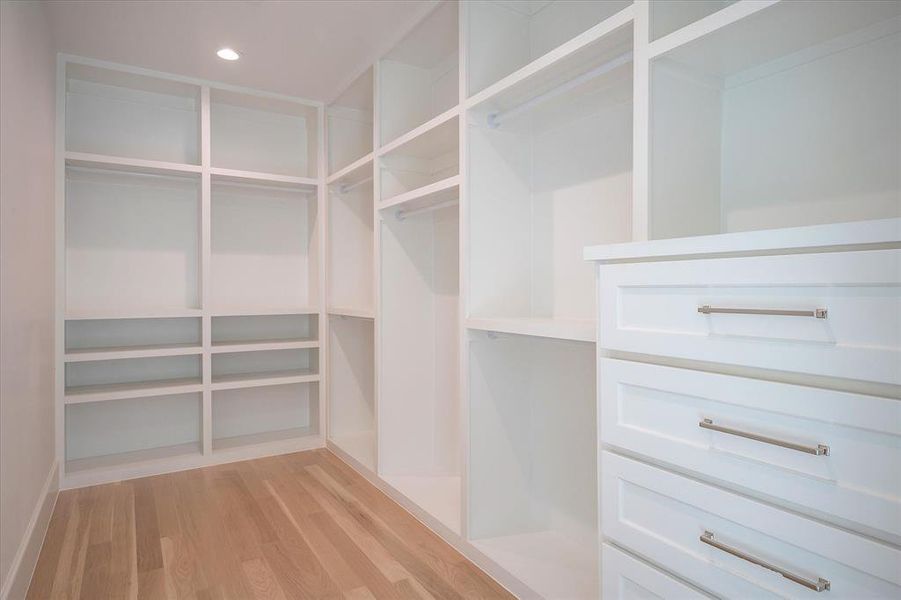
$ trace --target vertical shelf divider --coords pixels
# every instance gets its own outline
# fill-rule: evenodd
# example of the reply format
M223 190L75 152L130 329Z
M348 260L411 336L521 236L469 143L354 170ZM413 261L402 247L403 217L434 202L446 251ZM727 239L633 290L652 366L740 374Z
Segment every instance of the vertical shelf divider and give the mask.
M211 111L209 86L201 86L201 116L200 121L202 182L201 183L201 265L200 269L201 277L200 295L202 316L202 378L203 382L202 403L202 449L205 456L212 456L212 393L211 389L212 367L211 353L212 343L211 339L212 329L211 306L211 173Z

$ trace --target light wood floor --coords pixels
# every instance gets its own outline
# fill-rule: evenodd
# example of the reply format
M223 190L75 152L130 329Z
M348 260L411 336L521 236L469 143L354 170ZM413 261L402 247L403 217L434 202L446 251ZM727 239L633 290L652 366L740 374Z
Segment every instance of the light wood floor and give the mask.
M317 450L68 491L60 493L27 598L103 599L140 598L265 600L305 598L387 599L398 598L513 598L506 591L327 450Z

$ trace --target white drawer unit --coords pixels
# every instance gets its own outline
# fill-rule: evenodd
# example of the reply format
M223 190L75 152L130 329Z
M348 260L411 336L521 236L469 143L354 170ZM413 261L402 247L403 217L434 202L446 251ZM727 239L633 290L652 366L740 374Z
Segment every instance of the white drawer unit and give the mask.
M674 357L901 385L901 249L696 259L655 262L611 263L599 265L599 342L610 350Z
M601 453L602 527L604 536L718 596L730 598L809 598L818 597L852 599L901 597L901 552L896 548L674 473L605 451ZM652 578L642 577L645 586Z
M600 430L604 443L786 503L797 510L835 521L897 543L901 538L901 403L897 400L602 357L599 362Z
M711 598L667 574L609 544L602 544L602 597L606 600L649 600L653 598L668 600L706 600Z

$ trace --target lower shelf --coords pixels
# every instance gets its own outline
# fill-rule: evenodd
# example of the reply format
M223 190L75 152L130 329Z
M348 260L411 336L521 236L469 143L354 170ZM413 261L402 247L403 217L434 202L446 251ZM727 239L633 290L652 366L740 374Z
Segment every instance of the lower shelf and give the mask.
M366 431L366 432L332 435L329 441L341 450L360 463L365 467L372 471L376 471L376 448L377 444L375 431Z
M596 320L539 318L524 318L469 318L465 320L467 329L542 337L577 341L596 342Z
M486 538L472 541L473 546L521 581L540 596L547 599L599 598L598 583L599 564L598 559L598 544L589 541L579 542L567 537L556 531L547 530L493 538Z
M147 463L171 459L176 457L201 456L202 450L200 443L195 442L170 446L133 451L101 456L77 459L67 461L65 469L67 474L129 466L139 466Z
M301 427L281 430L250 434L218 439L213 439L213 452L266 444L277 442L298 440L318 436L314 427Z
M211 389L215 391L246 388L314 382L319 380L319 374L311 369L295 369L291 370L256 373L248 373L213 376Z
M382 475L382 479L455 533L461 534L461 478L457 476L386 476Z

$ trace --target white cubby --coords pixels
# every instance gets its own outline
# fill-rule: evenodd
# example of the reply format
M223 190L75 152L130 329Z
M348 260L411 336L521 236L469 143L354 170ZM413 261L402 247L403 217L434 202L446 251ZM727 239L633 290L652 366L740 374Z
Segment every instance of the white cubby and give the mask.
M658 41L660 51L651 62L650 237L657 238L798 226L890 217L901 215L901 185L898 166L901 161L901 6L896 2L781 2L752 11L756 6L741 1Z
M380 207L397 206L408 203L439 202L458 196L459 182L459 119L455 116L392 149L380 157Z
M456 2L443 1L378 63L378 80L380 120L380 144L384 145L434 118L457 105L459 100L458 6Z
M65 364L65 384L66 402L73 403L93 401L117 396L124 397L139 395L150 396L156 394L158 390L164 390L176 387L200 385L202 381L201 374L201 358L197 355L185 355L84 361Z
M200 161L199 145L200 133L199 116L200 90L198 86L121 71L69 63L66 68L66 150L79 153L199 165Z
M162 176L92 169L68 168L66 172L66 309L74 314L84 310L147 313L199 308L198 276L199 258L199 176Z
M245 314L274 307L284 307L284 312L301 312L301 308L317 306L319 269L316 196L305 190L275 186L221 182L214 179L212 190L211 227L211 281L213 310L215 314Z
M329 384L329 440L368 469L376 471L376 438L374 356L374 324L373 319L329 316L329 358L328 362Z
M234 170L313 178L317 177L317 157L318 137L317 110L315 106L284 100L214 89L211 93L211 158L213 167Z
M314 435L318 432L319 414L318 383L298 383L247 389L234 389L212 392L212 431L214 452L273 442L294 440Z
M468 96L472 96L485 89L630 5L630 0L557 0L533 2L507 2L487 0L474 0L467 3L469 29Z
M174 354L201 353L201 318L162 318L152 319L71 320L65 323L65 356L67 362L94 360L104 358Z
M68 473L105 468L184 455L201 455L201 398L199 393L193 393L123 400L112 402L97 402L69 405L65 407L65 447L66 469Z
M627 52L631 44L631 22L622 18L610 32L579 51L579 70L554 71L522 80L477 104L468 113L468 162L470 305L468 318L480 321L479 328L525 333L536 327L551 336L594 339L594 270L582 258L582 249L587 245L628 241L631 237L632 183L632 69Z
M328 174L337 173L372 152L374 139L373 130L373 94L374 90L373 69L371 68L358 78L332 103L326 108L326 120L328 163Z
M674 32L716 12L736 2L736 0L650 0L649 12L650 39L655 40Z
M598 598L597 530L597 432L595 384L595 344L480 332L469 334L469 419L468 528L471 544L544 598Z
M223 353L252 350L270 350L318 347L318 316L313 314L298 315L288 314L284 315L218 316L212 317L211 341L213 353Z
M373 203L372 162L329 186L328 286L329 312L339 311L343 312L352 311L371 315L374 307L373 291L374 213Z
M399 220L393 216L383 215L381 226L381 315L379 401L379 473L381 477L451 530L460 532L461 474L459 371L459 217L456 207L432 210Z
M225 352L213 354L211 370L213 389L223 389L269 385L287 380L308 381L318 379L318 349L297 348L296 349Z

